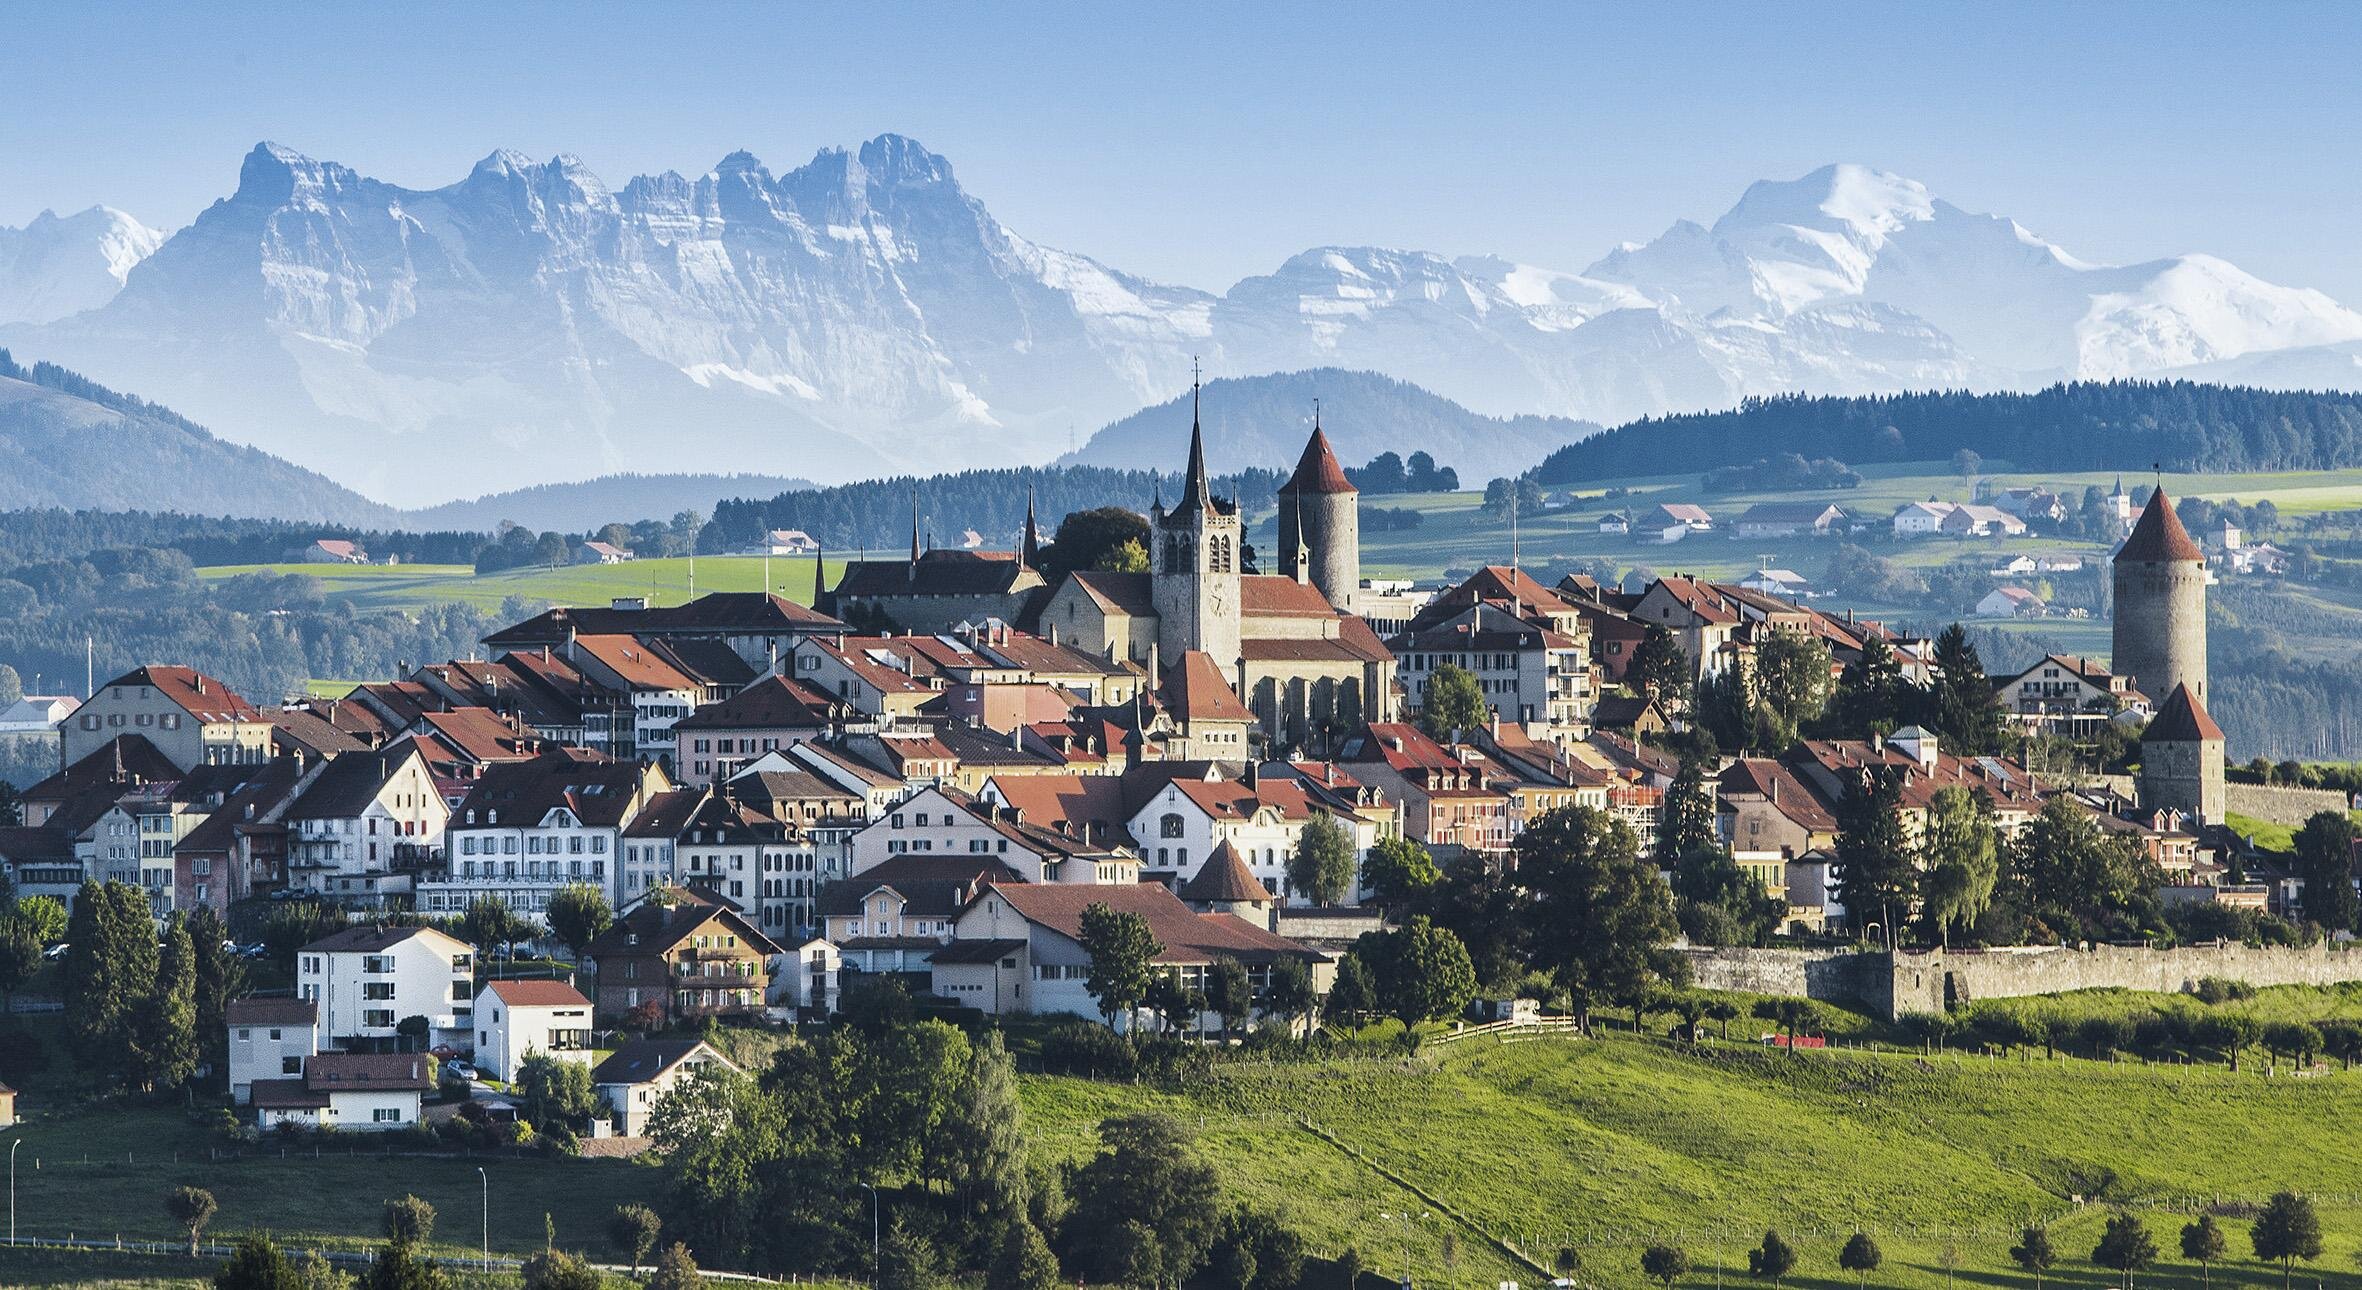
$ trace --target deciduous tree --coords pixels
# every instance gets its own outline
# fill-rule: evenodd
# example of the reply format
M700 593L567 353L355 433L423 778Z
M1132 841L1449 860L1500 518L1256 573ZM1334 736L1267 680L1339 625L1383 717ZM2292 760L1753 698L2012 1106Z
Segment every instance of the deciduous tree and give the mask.
M304 1279L297 1269L267 1235L251 1234L238 1239L229 1258L212 1279L213 1290L307 1290Z
M1882 1262L1882 1252L1876 1242L1867 1233L1856 1231L1841 1248L1838 1261L1841 1269L1857 1276L1857 1285L1866 1285L1866 1276L1878 1270Z
M1350 832L1324 811L1315 811L1299 832L1294 853L1288 857L1286 868L1293 893L1321 906L1334 906L1352 895L1356 874L1354 841Z
M1644 629L1643 638L1635 648L1626 668L1625 682L1645 695L1652 696L1672 709L1679 710L1686 706L1690 697L1695 669L1676 636L1661 624L1650 623Z
M625 1204L616 1207L607 1221L607 1234L612 1245L629 1255L633 1275L637 1277L638 1269L655 1245L661 1231L661 1222L657 1214L645 1205Z
M2312 1202L2305 1195L2285 1190L2272 1195L2256 1218L2250 1232L2251 1244L2256 1258L2266 1262L2277 1262L2282 1267L2284 1290L2288 1287L2294 1260L2310 1261L2319 1257L2323 1248L2319 1221Z
M1441 882L1443 875L1426 848L1413 839L1396 834L1381 839L1371 847L1362 865L1362 882L1378 904L1390 909L1414 903Z
M2157 1254L2156 1246L2144 1223L2135 1215L2119 1210L2108 1218L2103 1234L2091 1257L2093 1264L2118 1270L2124 1290L2130 1290L2133 1276L2154 1262Z
M190 1256L196 1257L204 1228L218 1211L218 1204L213 1194L202 1188L183 1186L168 1191L164 1198L165 1209L174 1222L188 1233Z
M406 1194L398 1199L385 1202L383 1213L383 1227L389 1242L397 1246L413 1246L423 1244L431 1240L437 1213L431 1204L414 1195Z
M1101 1152L1075 1173L1075 1208L1066 1226L1075 1261L1092 1279L1144 1285L1181 1284L1203 1267L1219 1223L1219 1182L1212 1168L1199 1158L1190 1135L1177 1122L1158 1114L1113 1117L1100 1124ZM1127 1237L1127 1224L1137 1228Z
M605 930L612 922L612 909L605 895L596 887L583 883L571 883L551 894L543 913L553 934L578 958L589 942Z
M1585 1014L1594 1000L1631 1001L1652 987L1686 981L1686 963L1667 949L1677 931L1670 891L1654 865L1640 859L1633 836L1624 824L1590 808L1577 806L1550 811L1530 822L1514 844L1517 863L1508 877L1531 900L1528 912L1533 944L1542 948L1538 965L1554 972Z
M1653 1244L1641 1251L1640 1266L1646 1276L1670 1289L1690 1268L1690 1262L1685 1250L1678 1246Z
M1155 938L1146 918L1138 913L1114 910L1103 902L1095 902L1084 910L1079 927L1081 945L1090 960L1085 985L1111 1027L1144 1000L1154 977L1153 962L1165 947Z
M2202 1283L2211 1285L2211 1264L2220 1260L2227 1248L2226 1236L2210 1214L2205 1214L2182 1228L2180 1234L2180 1249L2185 1258L2200 1264L2202 1269Z
M1451 931L1434 926L1426 916L1414 916L1398 930L1364 933L1352 952L1369 966L1379 1008L1401 1022L1406 1032L1414 1031L1421 1022L1455 1017L1476 993L1477 981L1466 948Z
M1767 1230L1761 1243L1748 1254L1750 1274L1759 1279L1767 1280L1776 1286L1794 1267L1797 1261L1796 1251L1784 1241L1775 1230Z
M1461 732L1480 730L1490 725L1491 713L1478 678L1471 672L1454 663L1440 663L1429 675L1421 699L1421 727L1437 740L1450 741Z
M2040 1290L2044 1274L2055 1264L2055 1254L2046 1226L2030 1225L2022 1230L2018 1243L2012 1246L2009 1252L2013 1261L2036 1279L2036 1290Z
M2000 871L2000 844L1989 799L1956 784L1939 789L1930 803L1920 842L1924 919L1939 941L1947 947L1951 930L1970 928L1989 906Z

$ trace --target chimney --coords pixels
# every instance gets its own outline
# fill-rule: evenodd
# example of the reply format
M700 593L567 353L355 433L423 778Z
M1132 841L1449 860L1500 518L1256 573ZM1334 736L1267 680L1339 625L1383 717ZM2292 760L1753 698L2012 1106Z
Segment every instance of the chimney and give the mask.
M1781 793L1781 782L1775 777L1770 780L1769 800L1772 805L1776 806L1780 803Z

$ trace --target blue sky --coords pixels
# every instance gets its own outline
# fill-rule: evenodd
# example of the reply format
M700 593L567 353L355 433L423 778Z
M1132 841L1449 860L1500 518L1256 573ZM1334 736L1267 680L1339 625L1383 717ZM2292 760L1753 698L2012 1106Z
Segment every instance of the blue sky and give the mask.
M1361 243L1506 256L1570 270L1682 217L1711 221L1751 182L1850 159L1911 175L1963 208L2004 213L2089 260L2123 261L2198 249L2362 306L2362 76L2362 5L1447 5L273 6L12 6L0 44L0 225L105 201L156 225L179 226L233 187L240 155L264 137L411 187L451 183L494 147L579 155L613 184L644 171L700 172L741 146L783 171L824 147L900 131L952 159L964 184L1020 234L1156 278L1217 289L1314 244Z

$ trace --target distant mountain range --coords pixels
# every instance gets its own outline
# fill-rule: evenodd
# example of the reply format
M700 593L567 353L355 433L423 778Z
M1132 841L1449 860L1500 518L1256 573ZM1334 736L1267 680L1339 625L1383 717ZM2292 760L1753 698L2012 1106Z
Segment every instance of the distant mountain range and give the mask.
M201 515L302 520L381 528L398 525L400 514L325 477L258 450L225 442L166 409L103 388L50 366L24 367L0 349L0 509L141 510Z
M1208 382L1201 393L1202 421L1210 464L1223 471L1257 467L1292 470L1312 429L1316 399L1325 431L1342 463L1358 467L1383 452L1428 452L1439 465L1456 468L1466 486L1480 486L1490 477L1523 473L1551 452L1601 430L1593 423L1550 416L1486 417L1415 385L1371 372L1328 368ZM1080 448L1059 458L1057 463L1168 471L1178 468L1192 400L1187 393L1103 427Z
M729 498L764 497L814 486L806 479L750 474L695 474L661 475L619 474L573 483L547 484L409 511L402 526L409 529L490 531L506 520L542 531L587 532L609 523L669 518L683 511L695 511L710 518L718 501Z
M777 176L743 152L692 178L666 173L611 188L576 161L493 153L457 184L414 191L266 143L247 156L235 191L158 245L135 222L105 210L0 233L0 342L141 392L385 499L415 506L461 493L692 465L833 478L1050 459L1078 426L1098 426L1183 392L1193 354L1218 378L1327 367L1379 371L1490 417L1545 415L1608 423L1668 411L1734 406L1747 395L2034 388L2059 380L2168 375L2362 385L2362 316L2317 292L2269 284L2203 254L2112 267L2085 263L2006 218L1971 213L1894 174L1846 164L1752 187L1711 227L1685 221L1573 274L1494 258L1360 247L1317 247L1219 294L1155 283L1021 238L961 189L948 160L887 134Z

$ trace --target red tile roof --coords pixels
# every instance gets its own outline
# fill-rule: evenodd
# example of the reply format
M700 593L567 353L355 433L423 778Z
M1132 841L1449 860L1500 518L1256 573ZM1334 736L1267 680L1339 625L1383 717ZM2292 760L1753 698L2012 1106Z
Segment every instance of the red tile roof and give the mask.
M2115 556L2115 560L2151 563L2190 561L2204 563L2204 552L2188 535L2161 486L2153 493L2125 543Z
M1276 575L1247 575L1240 578L1241 613L1252 616L1290 615L1334 617L1339 613L1317 586Z
M1194 876L1181 886L1179 894L1183 900L1193 903L1246 903L1267 904L1273 902L1274 896L1254 875L1232 843L1227 838L1220 843Z
M2179 684L2167 698L2141 737L2144 742L2153 740L2175 742L2221 741L2225 738L2223 731L2209 716L2200 700L2191 692L2186 684Z
M1316 426L1301 456L1293 475L1278 491L1282 494L1353 494L1358 492L1338 462L1323 431Z
M589 1000L568 983L554 980L493 981L488 987L497 998L514 1007L590 1007Z
M1178 721L1253 721L1253 716L1222 676L1220 670L1210 656L1201 651L1188 651L1167 671L1161 686L1161 697Z
M996 884L989 889L1029 921L1079 941L1083 914L1093 904L1104 904L1114 911L1141 914L1164 949L1154 961L1170 964L1204 963L1224 956L1251 962L1266 962L1285 957L1310 958L1311 951L1228 914L1199 916L1162 884L1112 885L1058 883L1054 884Z
M147 686L153 688L162 696L202 722L260 722L268 720L257 707L231 690L221 681L184 666L151 665L137 669L106 683L105 688L119 686Z

